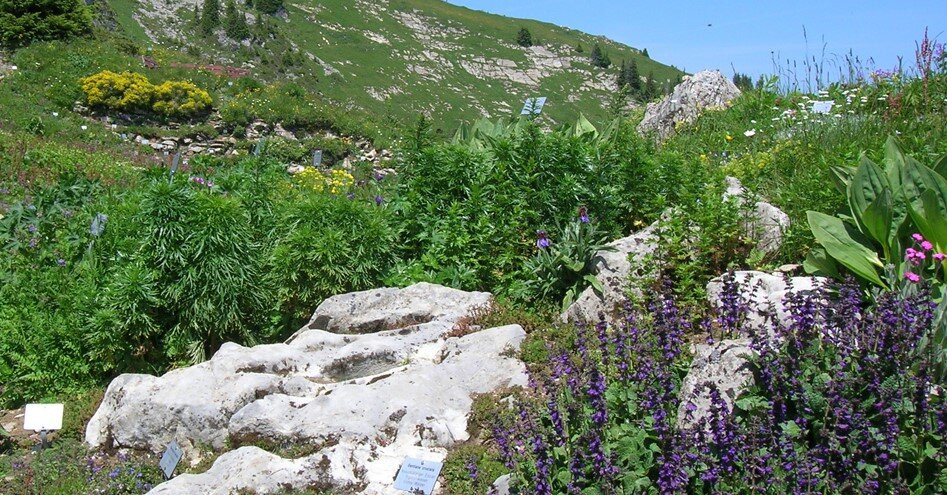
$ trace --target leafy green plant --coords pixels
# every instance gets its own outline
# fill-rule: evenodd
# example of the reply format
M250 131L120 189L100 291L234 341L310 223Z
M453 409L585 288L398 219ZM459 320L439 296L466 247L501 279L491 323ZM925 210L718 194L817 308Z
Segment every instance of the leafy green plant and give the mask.
M909 235L917 232L932 244L931 249L940 252L947 251L947 180L937 169L943 169L944 157L937 161L932 168L903 153L895 139L890 137L885 146L885 155L882 167L864 156L857 168L838 168L836 172L840 188L844 188L848 201L848 214L838 217L812 211L808 214L811 231L823 249L813 251L805 262L808 272L839 276L839 264L867 283L884 288L898 286L910 270L911 262L903 253L910 244Z
M86 34L92 32L92 13L81 0L0 0L0 44L11 46L19 46L36 40L50 40Z
M581 207L578 219L567 224L555 241L550 240L545 231L539 231L537 242L538 251L534 258L527 263L527 269L534 274L535 279L531 281L530 288L536 299L551 301L561 301L561 306L563 311L570 306L586 287L590 286L600 294L603 290L602 284L595 276L595 256L601 251L607 251L615 249L606 245L607 239L590 220L586 208Z
M285 210L279 221L280 234L273 249L269 276L277 288L281 312L294 322L304 321L315 307L325 298L341 293L372 288L378 286L389 267L395 263L396 232L392 225L387 209L373 200L350 199L343 194L315 193L309 192Z

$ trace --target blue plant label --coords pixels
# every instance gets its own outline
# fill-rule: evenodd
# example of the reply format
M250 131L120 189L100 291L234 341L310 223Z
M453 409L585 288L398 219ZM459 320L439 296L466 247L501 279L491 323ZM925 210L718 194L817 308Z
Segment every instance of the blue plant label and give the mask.
M827 114L831 113L834 106L834 101L817 101L813 103L812 109L812 113L821 114Z
M546 97L539 97L537 98L530 98L526 100L522 111L520 115L537 115L541 114L547 99Z
M183 453L177 442L173 440L168 446L159 463L160 468L164 474L166 479L170 479L172 477L175 470L182 457Z
M405 491L411 493L422 493L429 495L433 492L434 487L442 467L442 462L427 461L406 457L397 475L394 485L394 489Z
M95 237L101 236L104 231L106 225L108 220L108 216L103 213L98 213L94 218L90 227L90 233Z

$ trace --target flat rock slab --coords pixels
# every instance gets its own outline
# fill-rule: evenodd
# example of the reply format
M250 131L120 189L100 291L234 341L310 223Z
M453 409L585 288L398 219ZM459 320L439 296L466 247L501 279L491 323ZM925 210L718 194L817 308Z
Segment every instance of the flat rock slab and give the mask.
M475 394L486 393L502 388L527 385L525 366L512 356L526 335L520 326L512 325L487 330L445 342L442 360L420 360L370 383L347 383L334 388L330 393L309 397L275 394L253 401L230 418L228 430L235 443L248 442L266 446L311 446L315 453L298 459L286 459L254 447L245 447L223 454L205 474L180 476L153 489L149 494L227 494L250 488L257 494L277 493L286 489L340 490L376 494L400 494L391 487L399 468L406 455L438 461L445 459L448 447L468 439L467 420Z
M131 448L160 452L174 439L190 457L207 446L222 451L230 446L253 445L222 454L208 472L200 475L185 475L156 487L151 493L235 493L243 489L262 494L291 489L342 490L367 493L388 493L404 455L435 460L443 459L447 447L467 439L467 419L474 395L526 383L525 365L513 357L526 333L518 326L498 327L458 338L448 337L457 324L491 303L490 294L460 291L430 284L419 284L403 289L378 289L329 298L317 309L310 323L285 343L247 347L226 343L209 361L160 376L123 374L111 382L101 406L87 427L86 442L94 447ZM286 459L276 453L288 449L311 453L297 459Z

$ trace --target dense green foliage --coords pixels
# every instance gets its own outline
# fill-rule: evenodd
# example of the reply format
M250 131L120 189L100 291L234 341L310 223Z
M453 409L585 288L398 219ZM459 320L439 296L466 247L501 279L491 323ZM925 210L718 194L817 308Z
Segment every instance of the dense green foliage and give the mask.
M0 0L0 45L13 46L20 46L33 41L55 40L90 33L92 29L92 14L82 0Z

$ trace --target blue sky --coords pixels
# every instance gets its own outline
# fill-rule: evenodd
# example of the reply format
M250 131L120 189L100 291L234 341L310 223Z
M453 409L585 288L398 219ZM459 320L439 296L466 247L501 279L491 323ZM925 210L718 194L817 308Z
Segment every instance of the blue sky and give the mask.
M719 68L731 74L731 63L740 71L755 76L773 72L772 52L801 62L808 52L802 26L807 30L809 56L821 54L824 36L827 55L847 53L850 49L863 59L874 58L876 67L891 68L897 64L897 55L904 55L906 65L914 60L915 43L928 26L932 37L939 35L939 41L947 41L947 0L858 1L810 0L779 1L753 0L647 1L591 0L448 0L455 4L504 15L537 19L608 37L638 48L647 48L654 59L694 72L706 68Z

